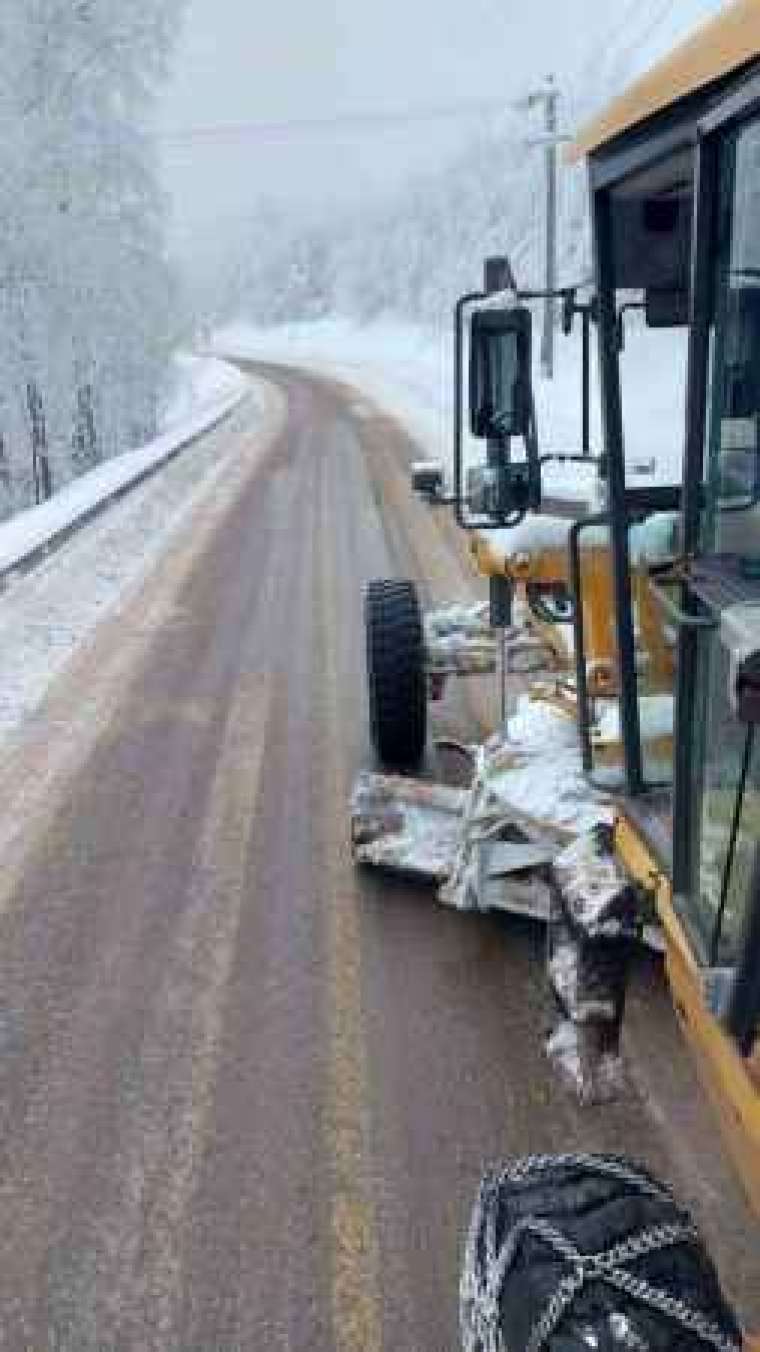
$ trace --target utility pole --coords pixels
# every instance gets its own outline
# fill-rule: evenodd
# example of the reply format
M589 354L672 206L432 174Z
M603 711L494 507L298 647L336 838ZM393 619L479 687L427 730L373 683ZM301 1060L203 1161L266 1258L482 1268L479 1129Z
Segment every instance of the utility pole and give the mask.
M545 285L548 293L556 291L557 271L557 110L558 93L551 76L544 99L547 143L545 149L546 177L546 232ZM545 376L553 379L554 361L554 335L555 303L552 295L547 295L545 302L541 360Z

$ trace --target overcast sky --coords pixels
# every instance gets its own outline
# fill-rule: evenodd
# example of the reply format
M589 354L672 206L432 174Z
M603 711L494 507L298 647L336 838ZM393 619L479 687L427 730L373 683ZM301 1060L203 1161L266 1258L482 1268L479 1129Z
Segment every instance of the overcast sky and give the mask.
M576 74L595 52L620 43L631 30L642 40L635 62L646 61L721 5L716 0L466 0L190 0L184 32L177 50L174 75L161 113L165 178L174 203L174 238L185 252L191 244L201 250L229 236L263 196L292 199L322 211L398 183L413 170L443 162L478 128L478 118L463 115L382 124L376 117L434 110L443 113L471 102L512 100L552 70L561 82ZM324 125L343 117L357 121Z

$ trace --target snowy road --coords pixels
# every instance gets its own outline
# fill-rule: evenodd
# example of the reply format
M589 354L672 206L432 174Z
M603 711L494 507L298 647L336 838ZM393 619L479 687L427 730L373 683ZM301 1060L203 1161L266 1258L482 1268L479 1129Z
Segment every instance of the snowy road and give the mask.
M435 910L429 896L354 874L347 856L345 801L354 770L368 759L362 691L361 585L377 573L413 574L438 595L471 589L448 517L425 512L408 494L404 466L417 453L400 428L354 391L296 373L271 372L283 412L263 429L237 416L227 470L201 485L183 521L141 581L70 656L37 712L5 748L0 771L0 1348L80 1352L243 1352L440 1352L456 1346L457 1268L463 1228L482 1164L501 1154L582 1146L632 1151L669 1176L698 1213L727 1284L747 1318L760 1325L757 1235L718 1152L712 1121L700 1098L654 964L643 960L631 1001L632 1097L603 1112L581 1112L565 1097L540 1057L548 1005L540 978L541 934L514 924ZM486 712L482 701L450 710L450 731L471 732Z

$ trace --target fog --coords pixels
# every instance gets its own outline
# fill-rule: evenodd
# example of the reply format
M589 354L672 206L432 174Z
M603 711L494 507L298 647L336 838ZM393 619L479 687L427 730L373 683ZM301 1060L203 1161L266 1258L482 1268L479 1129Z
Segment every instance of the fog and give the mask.
M547 0L518 4L505 0L365 0L284 0L265 5L247 0L191 0L160 120L163 177L173 205L172 240L183 256L201 256L236 236L262 196L293 202L304 213L324 214L389 189L412 173L444 164L483 124L548 73L555 71L561 88L582 85L593 103L593 55L616 45L624 52L629 45L631 74L720 6L717 0Z

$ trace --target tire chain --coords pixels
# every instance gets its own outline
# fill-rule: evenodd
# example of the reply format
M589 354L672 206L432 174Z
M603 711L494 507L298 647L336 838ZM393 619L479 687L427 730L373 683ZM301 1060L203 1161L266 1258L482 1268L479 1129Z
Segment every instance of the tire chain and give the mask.
M578 1153L553 1156L529 1156L505 1167L498 1175L490 1175L482 1183L469 1232L461 1290L462 1308L466 1309L470 1327L465 1330L465 1352L506 1352L499 1325L500 1299L504 1281L517 1256L522 1239L529 1234L542 1240L568 1263L571 1271L564 1277L533 1326L524 1352L541 1352L590 1278L608 1283L642 1305L674 1321L717 1352L741 1352L741 1347L701 1312L627 1271L626 1264L669 1246L700 1241L697 1229L688 1221L653 1226L604 1251L583 1255L569 1239L539 1217L518 1221L497 1251L494 1211L485 1212L485 1271L479 1275L478 1237L483 1225L486 1199L505 1183L519 1186L558 1168L579 1168L616 1179L652 1197L675 1203L672 1191L620 1159Z

